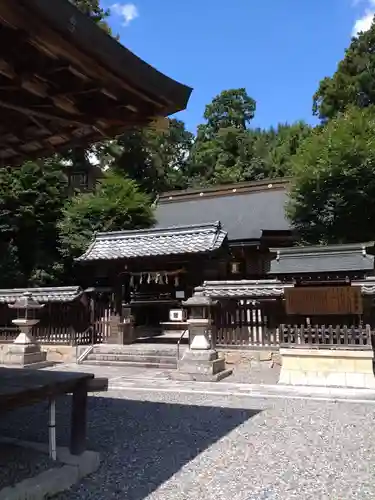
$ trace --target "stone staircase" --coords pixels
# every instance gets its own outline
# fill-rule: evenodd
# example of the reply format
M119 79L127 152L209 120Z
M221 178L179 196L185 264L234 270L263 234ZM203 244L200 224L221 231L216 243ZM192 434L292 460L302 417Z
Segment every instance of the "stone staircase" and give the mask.
M177 344L161 344L149 343L141 344L137 344L127 345L122 346L106 344L96 345L93 349L82 362L83 365L123 366L128 367L137 367L163 369L177 369ZM180 347L180 357L182 355L187 346L182 344Z

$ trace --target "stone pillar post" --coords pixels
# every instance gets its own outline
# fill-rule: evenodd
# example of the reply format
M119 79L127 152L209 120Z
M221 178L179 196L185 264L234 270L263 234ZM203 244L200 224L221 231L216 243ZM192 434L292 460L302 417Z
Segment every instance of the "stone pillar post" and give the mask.
M195 292L193 296L182 304L188 309L189 347L185 352L182 359L178 360L178 367L175 378L185 380L210 381L217 381L231 374L232 370L225 369L225 359L219 356L215 348L211 338L212 314L212 308L216 306L217 302L206 296L201 292Z
M127 304L122 304L122 313L121 317L117 315L111 316L110 323L110 334L107 339L107 343L110 344L124 345L133 343L136 340L135 335L134 323L132 315L130 306Z

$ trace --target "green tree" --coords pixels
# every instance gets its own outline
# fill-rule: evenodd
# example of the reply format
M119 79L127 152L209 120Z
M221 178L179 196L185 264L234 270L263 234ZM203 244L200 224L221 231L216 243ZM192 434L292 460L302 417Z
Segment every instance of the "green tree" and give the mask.
M56 244L58 236L56 226L66 199L66 179L61 172L60 165L52 160L44 160L44 162L28 162L19 168L0 169L0 228L1 238L0 247L3 255L0 265L0 287L9 287L46 284L51 283L60 276L61 270L59 263L59 250Z
M282 124L275 129L264 130L248 128L248 124L254 116L256 106L254 100L246 94L245 89L235 89L222 92L219 96L215 97L212 103L207 105L204 116L207 122L198 127L198 133L191 153L189 165L190 185L207 185L259 180L266 178L281 177L290 174L290 161L301 143L311 132L311 128L303 122L298 122L292 125Z
M94 234L99 231L111 231L131 229L138 229L150 227L154 221L151 202L148 196L141 192L134 181L119 176L114 173L109 173L100 183L95 193L82 193L69 200L63 211L63 216L58 225L63 254L68 263L85 251Z
M135 180L141 189L153 198L162 192L186 187L189 175L189 155L193 142L194 135L186 130L183 122L175 119L170 119L168 129L163 131L150 128L132 129L121 136L116 143L109 144L109 148L105 153L113 158L110 163L113 170L119 174Z
M243 169L242 162L247 161L244 157L249 142L246 134L247 126L255 115L256 102L249 96L244 88L225 90L215 97L211 103L206 106L204 116L206 123L199 126L197 136L191 152L189 170L190 177L189 185L204 185L237 182L243 179Z
M375 24L372 25L370 29L353 38L349 47L346 51L343 60L339 63L336 71L332 77L326 77L321 81L318 89L313 98L313 113L317 116L324 122L334 117L339 113L344 111L350 106L355 106L361 108L365 108L375 104Z
M266 131L267 140L270 154L268 160L270 164L269 169L269 177L280 177L289 176L291 173L291 163L294 156L305 139L309 137L313 129L309 125L302 121L291 124L279 124L276 129L271 128L270 130Z
M68 0L73 4L84 14L88 16L103 29L108 33L112 34L111 29L106 21L110 15L110 9L102 9L100 0Z
M292 160L293 185L287 210L287 214L300 234L302 241L309 243L332 243L359 242L373 239L375 235L375 141L375 128L374 109L370 108L363 109L353 108L331 121L321 130L314 131L309 138L305 140Z
M209 135L216 134L220 129L232 127L241 130L245 130L254 117L256 108L256 102L247 93L245 88L225 90L213 99L211 103L207 105L204 114L204 118L207 122L207 128Z

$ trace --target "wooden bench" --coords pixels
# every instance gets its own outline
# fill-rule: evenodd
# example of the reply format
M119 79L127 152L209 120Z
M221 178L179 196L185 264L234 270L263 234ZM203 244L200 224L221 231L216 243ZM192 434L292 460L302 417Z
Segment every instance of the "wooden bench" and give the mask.
M70 452L75 455L81 455L86 449L87 402L88 392L96 392L108 389L108 379L103 378L95 379L93 374L67 372L6 368L0 367L0 412L5 412L44 401L49 401L53 412L52 425L50 415L50 428L55 426L54 412L56 398L66 394L72 394L70 446Z

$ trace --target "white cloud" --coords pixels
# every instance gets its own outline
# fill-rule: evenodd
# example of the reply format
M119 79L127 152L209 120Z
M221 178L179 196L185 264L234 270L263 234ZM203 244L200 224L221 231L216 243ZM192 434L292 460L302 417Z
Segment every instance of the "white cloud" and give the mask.
M118 3L112 5L111 10L113 13L122 18L124 26L128 26L132 21L139 17L139 12L135 4L131 3L122 4Z
M375 0L368 0L366 3L366 7L364 11L362 16L355 21L352 31L352 36L356 36L359 32L364 32L370 29L375 15ZM360 0L356 0L356 5L362 2L358 1Z

